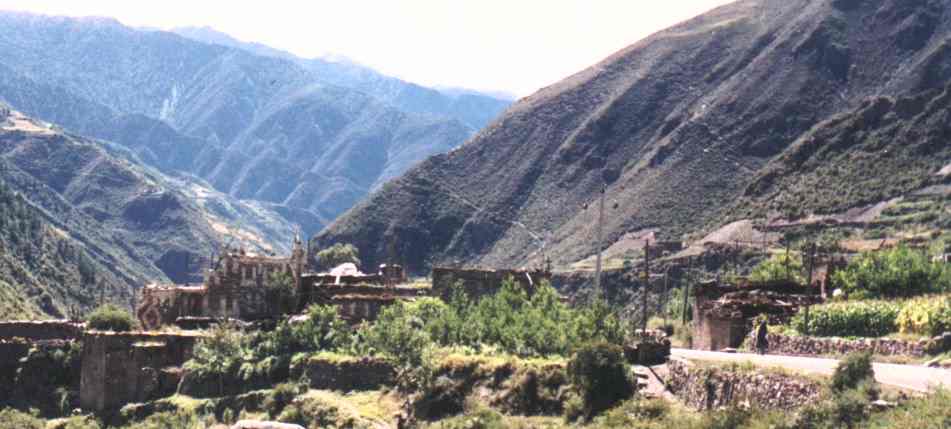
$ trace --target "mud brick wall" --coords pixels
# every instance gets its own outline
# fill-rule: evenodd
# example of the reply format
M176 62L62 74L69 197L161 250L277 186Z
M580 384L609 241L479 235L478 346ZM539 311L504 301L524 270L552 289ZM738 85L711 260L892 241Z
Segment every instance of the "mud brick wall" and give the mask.
M200 336L196 334L153 334L141 333L88 333L83 336L82 370L80 390L80 402L83 409L99 411L117 409L130 402L140 402L157 398L174 392L175 386L167 386L174 377L169 377L169 367L179 367L190 357L195 343Z
M45 321L6 321L0 322L0 339L22 338L28 340L72 340L79 339L82 335L85 324L63 320L47 320Z
M725 406L731 406L743 404L765 408L789 410L818 401L822 388L821 384L812 380L775 373L759 371L733 371L722 368L707 368L694 366L687 362L678 360L671 360L668 364L669 374L667 382L671 391L689 406L698 410L712 410Z
M391 386L395 384L396 372L392 365L383 360L374 358L346 359L332 359L317 357L313 357L291 367L291 377L297 379L304 377L310 380L310 387L315 389L350 390L374 390L386 386Z

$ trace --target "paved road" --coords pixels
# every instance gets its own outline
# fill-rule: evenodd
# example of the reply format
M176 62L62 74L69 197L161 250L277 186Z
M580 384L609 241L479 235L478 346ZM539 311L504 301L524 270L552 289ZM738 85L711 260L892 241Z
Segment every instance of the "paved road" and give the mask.
M685 359L730 362L752 362L755 366L768 367L778 367L810 373L824 375L831 375L838 361L836 359L771 355L762 355L742 353L728 353L681 349L672 349L671 355ZM951 370L932 368L916 365L906 365L879 363L873 363L876 381L896 387L925 392L940 385L951 390Z

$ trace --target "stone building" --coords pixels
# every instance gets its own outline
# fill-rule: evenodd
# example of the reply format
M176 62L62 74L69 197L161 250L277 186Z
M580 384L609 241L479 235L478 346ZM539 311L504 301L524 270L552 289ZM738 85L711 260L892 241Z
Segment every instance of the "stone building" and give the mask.
M163 325L179 324L188 327L206 324L213 319L229 318L244 320L254 320L300 311L312 303L336 305L345 319L355 322L375 318L382 308L398 299L408 299L418 295L418 289L399 287L407 281L402 267L398 265L382 265L377 273L365 274L352 264L344 264L327 273L312 273L304 244L297 237L290 255L285 257L252 255L240 250L226 252L213 268L206 271L203 283L190 285L156 284L145 287L141 292L136 314L144 329L155 329ZM292 299L272 287L276 274L286 275L291 284Z
M692 291L695 301L693 308L693 325L692 348L702 350L718 350L740 347L753 328L753 321L757 316L764 315L774 322L789 320L802 306L821 302L822 298L817 289L805 287L792 282L748 283L744 282L734 285L721 284L712 281L700 284Z
M448 299L453 285L457 283L461 284L468 297L475 299L495 292L501 288L503 281L510 278L522 287L530 290L543 281L551 282L551 272L543 270L493 270L461 269L437 267L432 269L433 294L444 299Z
M295 290L300 290L302 276L307 268L307 250L298 236L295 240L290 256L276 257L249 254L242 250L226 252L214 267L206 271L203 285L167 285L153 284L142 289L136 314L145 329L155 329L164 324L173 324L178 318L201 317L252 319L266 317L283 310L270 286L277 274L285 274Z

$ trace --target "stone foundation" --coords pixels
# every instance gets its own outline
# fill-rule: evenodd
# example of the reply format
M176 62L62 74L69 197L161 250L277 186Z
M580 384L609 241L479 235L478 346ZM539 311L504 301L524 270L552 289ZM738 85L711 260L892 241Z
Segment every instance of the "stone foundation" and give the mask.
M672 359L668 364L669 372L667 383L672 392L692 408L699 410L712 410L720 407L745 405L771 409L789 410L817 401L823 388L819 383L808 379L760 371L732 371L722 368L705 368L692 365L688 362Z

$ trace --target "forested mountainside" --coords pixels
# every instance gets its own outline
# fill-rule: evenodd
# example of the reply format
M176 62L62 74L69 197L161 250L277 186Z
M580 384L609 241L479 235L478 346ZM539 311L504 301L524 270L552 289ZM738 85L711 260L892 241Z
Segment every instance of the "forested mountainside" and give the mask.
M417 273L436 262L511 266L539 262L543 250L564 265L592 255L597 212L587 208L605 183L608 206L605 226L606 246L645 229L657 230L658 238L678 240L744 217L777 217L840 210L896 196L949 178L938 174L950 162L945 84L951 75L951 4L937 0L740 0L660 32L630 46L595 65L516 103L465 145L445 155L434 156L381 189L314 238L316 246L339 241L356 243L366 264L391 258L391 248Z
M127 302L131 297L132 279L92 256L85 246L60 229L41 211L31 205L23 196L0 183L0 246L3 250L0 254L0 313L7 319L27 319L45 316L62 317L74 315L98 303L101 294L111 301Z
M104 18L77 19L0 12L0 99L29 115L60 125L79 134L112 141L130 148L139 158L169 174L189 173L231 197L262 202L312 234L385 181L396 176L428 155L449 151L470 137L475 130L450 114L423 114L399 109L399 103L380 100L367 92L332 84L321 78L325 75L291 59L257 55L248 50L198 42L169 32L136 30Z
M343 59L336 61L320 58L301 58L287 52L279 50L257 43L242 42L226 34L207 27L182 27L171 30L177 34L198 41L241 49L263 56L289 59L314 72L320 81L329 84L348 88L363 92L406 112L451 117L462 122L475 131L480 130L512 103L512 99L498 98L473 91L444 91L425 87L381 74L372 69Z
M103 288L116 297L131 296L132 287L139 287L152 281L200 282L202 269L207 267L208 259L225 244L238 237L244 245L259 251L287 251L271 244L277 242L289 247L294 233L293 227L265 208L237 201L214 191L191 177L169 177L138 163L134 157L124 155L123 149L67 133L54 125L37 120L5 107L0 107L0 179L6 192L16 193L17 207L11 209L26 218L39 220L21 240L40 237L29 252L34 261L73 255L59 266L81 261L108 275L98 277L105 286L76 282L57 286L64 288L90 287L93 291L75 292L74 301L66 299L65 292L49 293L55 298L51 308L77 303L88 305L88 296ZM56 241L43 241L50 237L57 237L76 248L64 254L49 255L48 242L58 252L64 252ZM24 273L14 281L10 277L0 279L21 287L32 287ZM59 273L49 269L42 271L45 276L68 276L69 270ZM7 255L24 254L8 241Z

